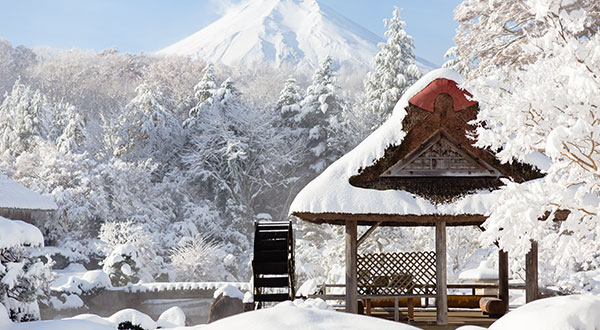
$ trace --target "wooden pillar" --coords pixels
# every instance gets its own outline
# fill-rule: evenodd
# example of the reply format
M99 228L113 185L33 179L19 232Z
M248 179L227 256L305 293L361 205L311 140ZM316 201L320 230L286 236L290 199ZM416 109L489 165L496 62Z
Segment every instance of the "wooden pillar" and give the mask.
M509 275L508 258L508 253L500 249L498 252L498 267L499 271L498 275L499 281L499 287L498 298L502 300L504 304L504 313L508 312L509 302L509 283L508 279Z
M536 241L532 241L530 250L526 256L526 304L534 300L538 299L539 294L538 281L538 244Z
M358 312L358 303L357 280L357 220L352 221L347 221L345 225L345 252L346 272L345 276L346 284L346 312L357 314Z
M436 300L437 322L438 325L446 325L448 322L447 288L447 267L446 244L446 224L443 220L439 222L436 222L436 233L435 237L436 243L436 287L437 295Z

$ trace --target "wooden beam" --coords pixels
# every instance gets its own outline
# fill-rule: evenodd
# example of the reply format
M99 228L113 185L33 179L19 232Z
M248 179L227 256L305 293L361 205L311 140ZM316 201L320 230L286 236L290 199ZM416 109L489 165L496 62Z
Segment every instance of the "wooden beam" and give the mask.
M346 270L345 274L346 286L346 312L357 314L358 312L358 302L357 279L357 220L346 222L345 229L345 254Z
M532 241L530 250L526 256L526 304L537 299L539 295L538 280L538 244L536 241Z
M508 257L508 253L502 250L498 250L498 267L499 271L498 275L499 281L498 285L499 287L498 294L498 298L502 300L504 304L504 313L508 312L509 302L509 282L508 278L509 276Z
M435 236L436 244L436 290L437 292L436 303L437 325L444 325L448 324L448 315L447 292L447 267L446 244L446 223L442 221L436 223L436 232Z
M361 245L374 231L382 222L383 221L379 221L371 226L358 240L357 245L357 247Z

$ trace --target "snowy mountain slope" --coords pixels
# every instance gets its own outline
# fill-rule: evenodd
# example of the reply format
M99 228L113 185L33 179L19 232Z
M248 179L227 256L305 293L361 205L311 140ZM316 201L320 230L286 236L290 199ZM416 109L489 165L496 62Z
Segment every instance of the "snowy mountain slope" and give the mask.
M330 55L338 64L364 67L368 67L378 50L377 44L383 40L376 35L315 0L252 0L234 9L218 20L190 36L158 52L159 55L178 55L198 57L214 63L250 65L259 62L267 62L279 67L287 65L301 69L314 70L325 56ZM426 71L431 70L432 64L421 60L420 67Z

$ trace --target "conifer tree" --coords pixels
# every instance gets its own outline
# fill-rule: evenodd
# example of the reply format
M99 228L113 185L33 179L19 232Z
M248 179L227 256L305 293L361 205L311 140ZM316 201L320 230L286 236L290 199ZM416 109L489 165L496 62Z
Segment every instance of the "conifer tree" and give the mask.
M213 103L213 96L218 87L216 81L215 73L213 64L208 64L204 70L202 79L198 83L194 88L194 95L196 99L196 105L191 109L189 113L189 117L188 121L194 119L198 117L200 111L205 107Z
M282 124L289 127L297 127L298 125L296 119L301 110L300 105L302 98L300 91L295 79L290 76L285 83L284 87L280 93L279 98L276 104L276 109L279 114L281 118Z
M333 67L333 60L328 56L314 74L312 83L307 89L306 97L301 101L301 110L297 117L300 126L306 130L306 135L308 154L308 167L319 174L325 167L338 157L339 152L333 152L333 148L335 133L335 129L339 127L339 117L342 112L342 99L336 94L337 86L337 81Z
M406 89L416 82L421 75L415 64L414 39L404 31L405 22L400 19L400 9L396 8L391 19L385 19L384 23L387 28L385 34L388 38L386 43L379 43L380 50L373 61L374 71L367 74L364 84L365 104L365 119L371 121L371 130L375 129L390 116L394 107Z
M78 114L73 106L67 106L67 123L62 134L57 138L57 146L58 150L64 153L69 153L78 152L84 144L86 139L85 123L82 117Z

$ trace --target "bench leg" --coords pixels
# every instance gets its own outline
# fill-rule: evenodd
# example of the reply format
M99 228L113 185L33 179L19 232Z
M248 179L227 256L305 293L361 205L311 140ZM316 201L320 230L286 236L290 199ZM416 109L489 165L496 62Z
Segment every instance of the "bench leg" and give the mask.
M365 303L366 307L366 314L367 316L371 316L372 314L371 307L372 309L371 299L366 299Z
M399 304L398 299L396 296L394 299L394 319L397 323L399 320Z
M408 308L408 320L410 321L414 321L414 299L409 297L407 306Z

